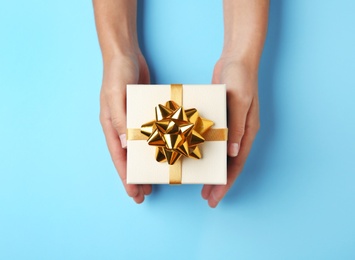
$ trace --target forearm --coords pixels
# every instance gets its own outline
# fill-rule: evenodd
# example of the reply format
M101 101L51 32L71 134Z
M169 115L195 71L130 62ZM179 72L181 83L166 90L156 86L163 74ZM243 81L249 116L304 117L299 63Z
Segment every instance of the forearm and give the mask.
M269 5L269 0L224 0L224 45L222 55L222 57L233 57L240 62L245 63L253 69L257 70L261 55L267 30L268 11Z
M138 53L139 51L136 28L136 14L137 0L93 0L94 11L97 30L100 45L104 62L104 64L109 62L114 58L121 55L133 55Z

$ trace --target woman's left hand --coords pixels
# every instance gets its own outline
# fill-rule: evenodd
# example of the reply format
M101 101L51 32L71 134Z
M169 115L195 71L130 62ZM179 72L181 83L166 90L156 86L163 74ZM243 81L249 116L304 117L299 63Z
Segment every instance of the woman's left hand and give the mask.
M246 64L232 57L221 57L215 65L212 82L214 84L226 84L227 88L228 125L228 160L227 185L204 185L201 193L203 198L207 200L210 207L215 208L231 187L241 172L251 149L252 145L260 126L259 117L258 84L257 69L253 69Z

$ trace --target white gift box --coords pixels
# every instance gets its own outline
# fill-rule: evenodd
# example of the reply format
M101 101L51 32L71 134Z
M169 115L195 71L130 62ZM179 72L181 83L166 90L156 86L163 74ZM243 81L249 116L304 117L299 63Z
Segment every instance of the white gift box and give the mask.
M202 155L202 159L193 159L182 156L179 160L182 160L182 173L181 184L226 184L227 170L227 147L226 141L206 141L199 145ZM155 158L155 151L156 147L148 145L147 140L131 140L127 139L127 183L132 184L169 184L169 164L166 162L157 162ZM196 108L200 116L214 122L213 128L227 128L226 121L226 86L223 84L201 85L184 85L182 95L182 106L185 110L191 108ZM143 124L155 119L155 107L159 104L165 105L167 101L171 100L171 85L127 85L127 129L140 129Z

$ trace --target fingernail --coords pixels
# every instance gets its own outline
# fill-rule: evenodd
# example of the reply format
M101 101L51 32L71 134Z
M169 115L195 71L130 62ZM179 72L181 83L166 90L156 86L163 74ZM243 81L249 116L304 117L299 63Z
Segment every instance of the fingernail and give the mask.
M126 134L122 134L119 136L122 148L126 148L127 146Z
M237 143L231 143L230 145L229 143L228 151L228 155L232 157L236 157L238 155L239 151L239 144Z

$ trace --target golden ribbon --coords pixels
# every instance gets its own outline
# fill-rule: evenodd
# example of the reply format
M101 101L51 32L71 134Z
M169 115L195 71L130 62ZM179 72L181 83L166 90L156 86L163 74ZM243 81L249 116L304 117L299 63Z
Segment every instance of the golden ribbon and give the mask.
M167 161L169 165L169 184L181 184L182 174L182 160L178 160L182 156L198 159L202 158L198 145L206 141L223 141L227 140L227 129L211 129L214 123L207 119L200 117L195 107L184 111L182 106L183 96L183 91L182 84L171 84L171 100L166 102L165 106L159 104L156 108L156 120L148 122L142 125L141 129L127 129L127 140L147 140L148 144L156 147L156 160L159 162Z

